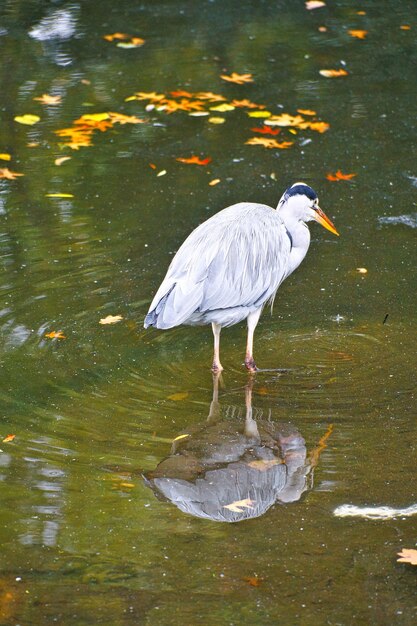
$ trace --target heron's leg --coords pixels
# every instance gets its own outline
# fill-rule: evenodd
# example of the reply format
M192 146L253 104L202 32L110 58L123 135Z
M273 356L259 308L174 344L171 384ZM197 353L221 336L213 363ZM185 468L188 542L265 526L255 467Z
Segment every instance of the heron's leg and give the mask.
M212 372L222 372L223 368L220 362L220 339L221 325L216 323L212 322L212 327L214 338L214 353L212 367Z
M257 368L253 356L253 338L255 329L259 320L262 308L259 309L249 314L247 320L248 329L245 361L245 365L248 370L252 372L255 372Z

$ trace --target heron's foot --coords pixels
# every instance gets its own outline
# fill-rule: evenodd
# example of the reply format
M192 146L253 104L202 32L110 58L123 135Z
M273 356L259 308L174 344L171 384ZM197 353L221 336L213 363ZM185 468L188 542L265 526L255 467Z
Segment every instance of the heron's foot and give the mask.
M245 360L245 366L248 371L252 373L255 373L258 369L254 360L252 356L250 357L246 357Z

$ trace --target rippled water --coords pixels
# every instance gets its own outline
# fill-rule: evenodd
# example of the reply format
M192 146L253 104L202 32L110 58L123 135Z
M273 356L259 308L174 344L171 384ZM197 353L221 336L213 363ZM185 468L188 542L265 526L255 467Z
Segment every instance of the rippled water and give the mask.
M329 2L325 8L308 11L302 3L234 2L48 2L11 0L1 7L1 155L11 154L0 166L24 176L0 180L0 242L1 438L0 467L0 624L266 624L415 624L415 578L412 566L396 563L396 552L416 545L415 516L378 520L333 515L339 506L406 508L416 504L415 457L416 268L415 241L416 171L413 163L416 49L415 3ZM183 327L164 332L143 329L143 317L175 251L193 227L225 206L244 199L275 206L284 188L303 179L318 191L321 205L341 233L340 239L313 225L310 252L301 267L279 290L272 315L265 310L255 335L255 354L260 370L253 378L244 371L245 328L240 325L222 331L223 378L214 381L210 372L212 341L210 328ZM276 115L310 109L331 126L325 133L282 129L278 139L294 141L287 151L244 144L263 119L249 118L244 109L215 113L224 123L148 107L149 101L125 100L137 92L168 93L179 90L220 93L228 100L251 99ZM93 145L72 150L53 131L69 127L79 116L110 111L146 119L142 124L120 124L94 134ZM102 38L113 32L146 39L142 47L124 48ZM254 84L234 85L219 78L232 72L253 74ZM213 158L206 167L179 163L175 158L194 155ZM357 174L351 181L330 182L325 175L338 171ZM347 77L325 79L319 69L346 68ZM17 123L13 118L29 113L42 119L31 127ZM62 97L59 105L44 105L34 99L45 93ZM117 325L98 324L107 314L124 317ZM367 30L364 41L348 35L350 29ZM61 330L64 339L46 337ZM54 159L72 157L58 166Z

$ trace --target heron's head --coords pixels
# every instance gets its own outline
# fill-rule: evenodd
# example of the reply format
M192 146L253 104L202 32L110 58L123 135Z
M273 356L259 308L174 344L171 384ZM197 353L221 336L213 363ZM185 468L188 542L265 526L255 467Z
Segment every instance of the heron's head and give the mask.
M277 208L280 212L284 213L293 220L307 222L312 220L316 221L335 235L339 235L335 227L329 218L325 214L319 206L318 201L318 197L315 191L309 186L301 182L297 182L286 190L280 200Z

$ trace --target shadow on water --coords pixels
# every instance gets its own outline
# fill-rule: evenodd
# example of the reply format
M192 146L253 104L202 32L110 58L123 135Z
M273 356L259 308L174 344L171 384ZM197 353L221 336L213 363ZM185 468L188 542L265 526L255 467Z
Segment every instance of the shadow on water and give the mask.
M174 439L169 456L159 463L156 469L147 473L145 481L159 498L170 501L182 511L193 516L221 522L237 522L261 516L275 503L288 503L298 501L304 492L313 487L314 470L319 460L321 450L327 446L325 442L332 430L330 426L315 448L308 452L304 438L292 424L275 421L271 410L257 409L252 406L252 393L254 378L250 377L244 391L245 406L222 405L219 399L219 384L222 375L213 375L213 396L206 421L193 425Z

